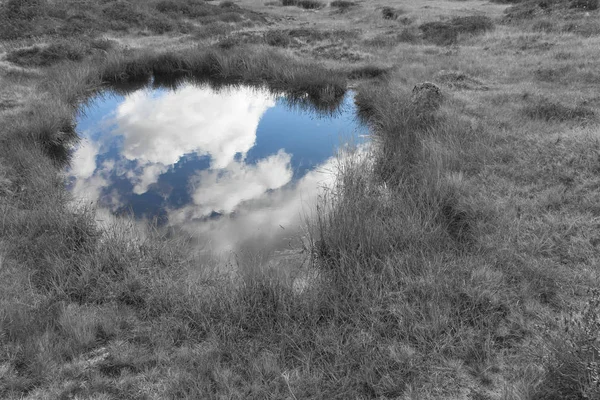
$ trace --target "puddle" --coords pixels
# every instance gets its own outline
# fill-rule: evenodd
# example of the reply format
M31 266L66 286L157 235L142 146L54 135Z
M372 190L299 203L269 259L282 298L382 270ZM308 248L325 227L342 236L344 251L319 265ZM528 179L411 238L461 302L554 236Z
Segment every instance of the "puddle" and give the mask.
M352 93L348 92L338 108L330 112L321 112L302 102L294 101L264 89L243 86L214 88L190 83L181 85L175 90L148 87L125 94L106 92L90 100L78 119L77 128L82 140L74 150L72 164L67 174L69 188L77 200L93 202L98 208L116 215L129 214L138 219L150 219L191 236L199 250L220 254L260 248L262 252L281 251L298 246L299 227L321 187L332 183L336 149L348 142L359 144L368 130L356 121Z

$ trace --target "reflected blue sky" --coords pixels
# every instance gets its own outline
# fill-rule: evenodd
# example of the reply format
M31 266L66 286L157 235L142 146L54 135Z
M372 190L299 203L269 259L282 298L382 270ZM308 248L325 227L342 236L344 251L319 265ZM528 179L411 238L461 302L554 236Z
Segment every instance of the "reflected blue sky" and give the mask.
M303 208L324 184L331 183L333 158L338 147L346 142L360 143L367 130L356 122L352 94L348 93L339 109L331 115L325 115L308 108L291 105L283 95L274 94L265 89L240 86L214 89L209 86L186 84L174 91L163 89L143 89L123 96L109 91L92 99L78 118L77 128L82 140L74 150L71 168L68 172L69 186L75 198L95 203L100 208L116 214L132 214L137 218L155 218L161 223L180 228L199 238L204 238L207 246L218 251L234 250L237 245L252 238L281 236L281 230L298 224Z

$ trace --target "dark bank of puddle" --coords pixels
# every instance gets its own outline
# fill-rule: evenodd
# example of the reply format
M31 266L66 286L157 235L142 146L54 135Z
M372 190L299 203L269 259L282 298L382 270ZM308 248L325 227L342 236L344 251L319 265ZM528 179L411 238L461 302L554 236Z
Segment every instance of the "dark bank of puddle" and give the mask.
M266 89L246 86L229 86L214 88L207 84L184 83L173 89L159 88L149 85L137 90L108 90L90 100L78 118L77 127L82 140L75 148L68 176L69 187L75 198L96 204L99 210L115 214L129 214L138 219L150 219L190 235L201 250L223 253L258 247L284 251L297 236L303 218L322 187L333 183L336 151L346 143L361 144L368 130L357 121L352 92L347 92L338 106L325 111L311 106L310 102L294 100Z

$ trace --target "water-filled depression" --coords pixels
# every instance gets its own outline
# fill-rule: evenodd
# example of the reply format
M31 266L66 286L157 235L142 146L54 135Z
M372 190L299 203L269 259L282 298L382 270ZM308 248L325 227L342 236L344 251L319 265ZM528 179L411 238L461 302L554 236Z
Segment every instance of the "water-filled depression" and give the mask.
M333 181L336 149L348 142L360 143L367 129L356 120L352 93L348 92L339 105L326 111L316 109L307 102L294 100L266 89L246 86L230 86L215 88L205 84L186 83L174 89L154 88L150 85L135 91L106 91L90 100L80 114L77 122L78 132L82 139L75 147L68 175L69 186L76 199L94 203L99 209L115 214L131 214L137 219L147 218L190 235L199 247L219 253L239 250L242 246L257 245L275 249L285 247L296 233L303 216L321 187Z

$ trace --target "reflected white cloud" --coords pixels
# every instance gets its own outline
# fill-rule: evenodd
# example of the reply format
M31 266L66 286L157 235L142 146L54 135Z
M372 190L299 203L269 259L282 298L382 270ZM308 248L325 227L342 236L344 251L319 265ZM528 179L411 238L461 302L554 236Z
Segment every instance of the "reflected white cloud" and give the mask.
M99 145L84 138L79 144L72 157L71 164L72 174L79 179L85 179L91 177L96 169L96 157L99 151Z
M275 105L275 97L266 90L245 87L224 89L217 92L211 88L188 85L176 91L163 93L157 97L149 90L136 92L126 97L125 101L117 109L115 120L117 127L115 134L122 135L124 140L122 153L125 158L137 161L139 165L134 174L129 174L136 194L144 194L150 185L157 182L159 176L186 154L211 155L211 168L224 168L233 161L237 153L244 155L253 147L256 139L256 132L260 119L266 110Z
M200 171L190 182L193 189L192 198L196 206L194 218L211 214L211 212L232 213L240 203L257 198L269 190L280 188L289 182L293 175L290 165L291 156L281 149L277 154L261 160L255 165L249 165L243 162L232 162L223 170L208 170Z
M202 214L202 206L190 205L178 210L170 210L169 215L170 224L180 227L201 241L203 240L210 251L219 254L237 250L244 242L255 241L264 248L271 246L280 247L280 242L292 239L298 235L303 217L313 209L320 191L325 187L329 187L334 184L338 161L336 157L332 157L319 167L309 172L295 184L291 187L261 194L250 201L240 204L234 215L227 215L215 220L192 220L193 216Z
M102 176L97 175L84 179L77 179L72 189L72 192L75 198L89 202L96 202L99 200L103 188L108 186L109 182Z
M157 182L160 176L161 175L168 170L168 167L162 164L149 164L140 168L141 173L137 174L133 171L129 171L131 172L128 176L134 185L133 190L134 194L142 194L148 191L149 186Z
M236 154L242 153L242 160L247 152L255 145L257 128L261 117L268 108L275 106L276 97L266 90L246 87L228 88L216 91L207 86L203 87L188 85L176 91L160 92L158 96L151 90L139 91L127 96L117 108L112 124L116 127L110 135L102 137L103 143L83 141L74 153L71 174L76 178L74 195L98 201L102 188L111 185L103 171L97 170L96 159L102 146L108 147L115 136L122 136L123 142L120 151L121 159L104 166L113 169L117 176L126 176L133 185L133 193L140 195L146 193L151 185L185 154L195 153L200 156L210 155L212 169L227 169L229 174L240 180L248 179L257 172L239 162L234 161ZM279 155L268 162L275 162L278 176L270 175L273 180L261 182L269 189L281 186L279 182L287 176L279 166L286 161ZM222 182L218 172L212 171L202 177L203 181L213 181L211 192ZM253 193L241 193L238 200L231 198L223 210L233 209L238 202L254 197ZM207 204L213 208L221 195L209 195ZM259 163L264 172L274 167L264 163ZM135 166L130 165L126 160L135 160ZM197 194L205 197L206 192Z
M112 160L105 161L90 174L89 171L79 172L73 171L73 174L76 178L71 191L75 199L96 203L103 197L103 206L113 211L122 206L122 202L118 193L113 189L110 194L102 196L104 189L111 186L110 176L115 164ZM95 155L94 160L95 163Z
M266 110L275 105L275 96L265 90L244 87L223 89L218 92L208 87L200 87L189 85L176 91L162 93L157 97L149 90L136 92L126 97L125 101L118 107L115 119L117 127L115 133L123 136L124 141L122 153L127 159L136 160L142 165L142 177L136 185L138 192L142 193L153 182L151 178L157 178L156 172L176 163L184 154L211 155L211 168L217 169L227 167L234 159L237 153L244 155L253 147L256 139L256 132L260 119Z

